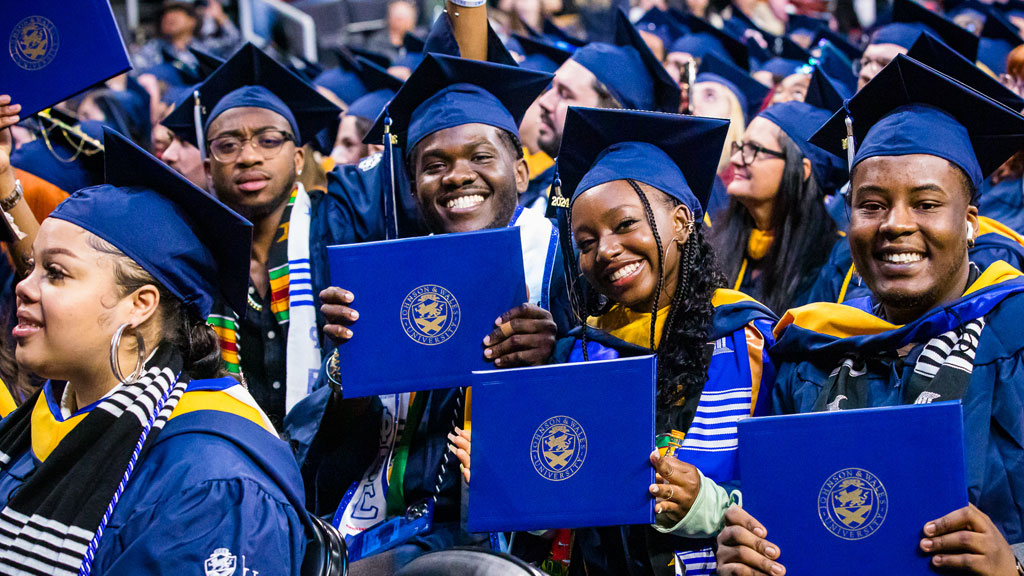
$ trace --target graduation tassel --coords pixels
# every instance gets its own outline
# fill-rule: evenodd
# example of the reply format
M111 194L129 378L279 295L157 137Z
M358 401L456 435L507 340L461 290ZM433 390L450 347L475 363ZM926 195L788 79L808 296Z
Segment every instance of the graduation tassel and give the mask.
M562 252L564 272L568 286L570 305L572 311L582 327L583 333L583 353L584 361L589 361L586 344L586 313L581 276L579 272L569 224L569 217L570 201L562 195L560 177L558 173L558 166L556 161L549 199L550 204L556 211L560 247Z
M855 142L853 132L853 122L851 117L847 114L845 121L847 136L843 143L843 148L847 151L848 168L852 173L855 155Z
M385 108L384 112L385 116L384 125L383 144L384 148L383 159L385 163L386 177L385 182L389 189L384 191L384 203L386 236L387 240L398 239L398 232L395 187L394 146L397 142L397 137L391 133L392 120L389 113L389 108Z
M199 149L201 155L201 159L205 165L207 159L202 122L202 111L201 107L200 94L197 88L193 93L193 118L196 135L196 144Z

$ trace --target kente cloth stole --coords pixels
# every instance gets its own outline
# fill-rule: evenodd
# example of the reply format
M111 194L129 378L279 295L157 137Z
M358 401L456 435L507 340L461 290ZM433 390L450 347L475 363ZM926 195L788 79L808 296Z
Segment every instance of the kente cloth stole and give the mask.
M985 317L980 317L934 337L926 343L915 363L913 372L904 388L901 404L927 404L936 401L948 401L962 398L968 387L981 334L985 326ZM825 388L814 406L815 411L831 411L871 407L869 373L883 361L894 362L897 372L902 372L903 360L890 356L872 356L850 355L831 373Z
M319 342L316 329L315 303L310 270L309 243L311 216L311 201L302 184L298 183L289 200L275 239L268 255L268 272L271 290L270 307L279 325L287 328L286 356L287 364L286 411L309 393L316 379L321 363ZM233 374L241 374L240 357L243 348L239 338L238 314L219 302L207 320L219 337L222 356L226 369Z
M139 379L123 386L93 406L42 461L38 467L0 512L0 574L40 574L72 576L90 567L103 532L135 467L145 456L188 386L188 378L180 378L182 363L180 356L168 347L160 347ZM6 467L32 447L33 419L55 419L42 390L0 423L0 467Z

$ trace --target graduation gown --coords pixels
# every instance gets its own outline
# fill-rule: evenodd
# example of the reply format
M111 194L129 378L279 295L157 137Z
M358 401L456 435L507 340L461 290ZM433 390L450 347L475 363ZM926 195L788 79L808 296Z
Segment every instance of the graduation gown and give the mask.
M805 303L816 302L829 302L842 303L871 295L870 291L855 270L848 240L844 237L834 245L828 261L823 267ZM997 261L1004 261L1019 270L1024 269L1024 237L1001 222L982 215L979 219L979 229L974 248L969 249L970 258L981 270L986 268Z
M1024 179L1018 177L1002 181L997 184L990 184L987 180L982 186L978 196L978 206L980 214L1003 223L1018 233L1024 234Z
M772 402L775 414L811 412L832 371L838 366L844 353L897 350L912 342L918 346L966 321L984 316L987 321L979 341L973 369L963 402L969 500L989 516L1011 544L1024 541L1024 339L1020 339L1020 327L1024 321L1024 276L1004 262L997 262L986 269L960 300L935 308L907 326L895 326L873 315L871 297L849 301L845 304L819 303L788 311L776 328L777 343L770 351L779 369ZM868 363L871 407L891 406L901 404L901 380L914 369L909 364L904 372L898 375L889 362Z
M770 328L776 318L768 309L740 292L721 289L716 291L712 303L715 307L711 334L714 347L706 383L697 406L694 420L687 429L681 446L676 451L676 457L692 464L721 486L735 487L739 485L737 439L734 422L714 424L712 419L732 415L737 418L768 413L775 370L767 354L768 349L774 342ZM687 539L658 532L649 526L621 526L576 530L574 554L570 574L607 575L674 574L683 572L676 564L686 564L686 574L712 574L715 566L711 539ZM588 354L591 360L638 356L652 353L645 345L650 323L646 322L646 329L634 331L645 344L624 340L596 328L587 328ZM583 361L579 329L573 336L558 341L554 362Z
M240 386L230 378L192 381L147 456L138 464L104 532L92 568L92 574L211 574L211 566L234 563L237 574L299 574L305 550L308 521L305 512L299 473L287 445L278 438L250 398L247 403L237 398ZM32 416L32 448L16 458L0 474L0 507L5 506L13 493L81 419L61 416L59 389L47 381Z

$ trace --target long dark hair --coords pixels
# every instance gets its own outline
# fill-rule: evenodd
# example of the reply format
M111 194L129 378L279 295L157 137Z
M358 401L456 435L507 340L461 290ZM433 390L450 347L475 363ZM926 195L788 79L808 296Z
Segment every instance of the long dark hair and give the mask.
M784 157L785 165L778 189L771 218L771 230L774 240L761 265L761 293L754 295L772 310L782 312L790 307L798 293L805 289L812 273L826 263L837 235L835 223L827 213L819 186L813 174L805 180L803 164L804 155L783 131L778 138ZM717 252L721 268L731 285L735 284L744 259L749 239L755 224L747 209L735 199L731 200L711 230L711 241Z
M676 415L685 399L698 396L706 381L710 358L708 348L714 311L711 299L716 289L724 286L725 279L717 267L713 250L704 235L703 226L695 217L694 226L687 240L679 251L678 278L660 343L655 342L655 328L659 301L663 288L664 252L650 200L639 183L631 179L626 179L643 204L647 221L653 233L658 251L658 278L651 313L651 328L649 348L657 349L658 369L657 376L659 433L673 427L678 429L686 426L673 425L677 419ZM583 350L586 357L586 316L606 313L613 303L584 282L581 309L578 313L583 327ZM655 198L671 210L681 203L678 199L659 191ZM569 225L571 231L571 209L569 209ZM578 272L578 263L574 261L573 265Z

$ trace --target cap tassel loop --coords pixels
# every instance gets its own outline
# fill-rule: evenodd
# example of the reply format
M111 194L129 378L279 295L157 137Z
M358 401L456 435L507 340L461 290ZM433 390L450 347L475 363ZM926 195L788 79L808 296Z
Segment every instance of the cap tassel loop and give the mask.
M196 135L196 143L201 155L201 160L205 163L207 159L205 140L203 131L202 114L202 108L199 89L193 91L193 116Z
M851 116L847 115L845 121L847 136L844 140L843 147L846 151L849 171L850 170L852 173L855 155L855 141L853 133L853 121Z
M385 108L384 112L385 116L384 125L383 144L384 148L383 159L385 163L387 189L384 194L384 201L386 236L388 240L398 239L398 227L396 205L396 191L394 157L394 147L398 142L397 136L391 133L392 119L389 113L389 109Z

